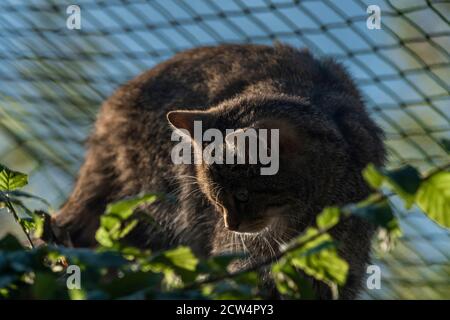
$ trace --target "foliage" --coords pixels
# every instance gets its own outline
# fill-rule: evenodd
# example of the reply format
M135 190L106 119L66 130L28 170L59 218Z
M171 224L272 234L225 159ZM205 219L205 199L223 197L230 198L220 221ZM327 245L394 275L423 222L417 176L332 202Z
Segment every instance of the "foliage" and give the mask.
M427 213L430 218L436 222L450 229L450 174L447 172L437 172L431 176L421 184L417 192L416 199L418 205L423 211Z
M384 169L376 168L372 165L370 165L364 170L363 174L367 181L373 188L378 189L384 186L398 196L404 201L406 207L409 208L415 203L427 216L442 226L450 227L450 172L446 168L435 170L424 177L421 177L419 172L414 168L409 165L392 171L388 171Z
M143 195L135 198L124 200L116 203L110 204L107 206L105 214L101 218L100 228L96 231L96 239L103 247L112 248L115 246L120 246L119 240L123 238L138 224L138 217L132 217L133 213L140 205L153 203L156 199L156 195Z
M317 217L315 226L311 226L282 249L276 259L270 259L233 271L233 265L247 257L243 254L225 255L201 259L194 254L189 247L178 247L158 253L127 246L123 240L143 216L139 216L139 209L156 201L160 196L153 194L140 195L108 205L96 235L99 246L95 249L68 248L51 244L34 248L31 233L38 237L42 234L49 216L45 212L29 210L21 199L34 198L46 204L45 200L18 189L27 185L28 176L0 165L0 205L12 214L29 239L31 249L25 248L15 237L8 235L0 240L0 298L75 299L156 299L160 298L213 299L251 299L266 298L270 295L259 284L258 272L262 269L269 269L279 294L286 298L297 299L314 299L314 292L306 275L323 282L331 288L335 298L339 296L339 289L346 283L348 264L338 254L338 246L329 233L339 222L352 216L358 216L368 220L378 226L384 242L390 242L401 234L399 224L390 205L389 196L398 195L409 208L416 203L431 219L444 226L449 227L450 197L450 173L444 170L438 170L423 177L415 168L408 166L390 171L369 165L362 173L374 192L363 201L340 208L334 207L326 208ZM69 276L68 272L70 264L78 266L82 274L82 287L68 289Z

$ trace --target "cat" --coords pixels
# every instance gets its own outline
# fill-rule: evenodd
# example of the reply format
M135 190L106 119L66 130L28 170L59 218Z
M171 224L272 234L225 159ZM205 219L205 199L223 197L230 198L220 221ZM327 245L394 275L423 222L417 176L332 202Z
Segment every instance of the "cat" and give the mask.
M182 244L191 246L195 253L203 257L233 251L245 251L251 256L238 267L269 258L279 252L281 246L313 224L317 215L325 206L338 206L364 199L370 192L360 173L369 162L381 166L385 160L382 131L369 117L360 93L350 76L342 65L329 58L317 59L307 50L280 44L274 46L225 44L219 46L195 48L178 54L123 85L103 104L88 142L88 150L72 194L52 221L56 234L64 229L72 245L80 247L96 246L95 232L99 225L99 219L108 203L141 193L159 193L167 196L139 210L153 217L157 225L142 221L126 239L134 245L159 250ZM273 175L261 175L250 165L205 164L193 165L171 163L171 151L175 144L171 139L173 130L192 130L193 121L202 121L204 128L228 129L255 128L279 129L279 171ZM339 296L344 299L355 299L361 288L370 254L371 240L375 228L367 222L353 216L332 230L332 236L340 243L339 253L349 264L348 281ZM311 280L319 298L331 298L330 290L320 282ZM269 275L262 271L262 276L270 287Z

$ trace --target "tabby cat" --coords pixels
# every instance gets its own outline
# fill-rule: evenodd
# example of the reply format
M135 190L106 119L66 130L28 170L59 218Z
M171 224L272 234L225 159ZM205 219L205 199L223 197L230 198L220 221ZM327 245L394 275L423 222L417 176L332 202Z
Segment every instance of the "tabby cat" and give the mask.
M360 172L370 162L382 166L385 155L381 131L367 114L360 93L344 68L332 59L316 59L309 51L278 44L274 46L256 45L224 45L194 49L183 52L145 72L121 87L103 104L88 144L88 151L72 194L53 221L55 233L61 235L63 229L74 246L91 247L96 245L95 232L99 225L99 219L108 203L141 193L157 193L165 195L155 203L141 208L139 213L151 215L158 224L152 224L143 219L126 240L133 244L158 250L182 244L191 246L196 253L204 257L231 251L246 251L250 259L241 262L236 268L275 256L280 251L280 245L287 242L314 223L316 215L326 206L341 205L363 199L369 192ZM181 129L191 130L195 120L202 121L203 128L229 129L258 128L279 129L279 171L274 175L262 175L249 164L236 165L220 164L172 164L171 151L176 142L171 141L172 130ZM361 287L369 257L373 226L353 216L336 227L331 234L340 243L339 253L350 265L347 283L339 295L344 299L355 298ZM320 299L331 298L330 292L325 285L310 279ZM270 276L263 271L261 276L270 288Z

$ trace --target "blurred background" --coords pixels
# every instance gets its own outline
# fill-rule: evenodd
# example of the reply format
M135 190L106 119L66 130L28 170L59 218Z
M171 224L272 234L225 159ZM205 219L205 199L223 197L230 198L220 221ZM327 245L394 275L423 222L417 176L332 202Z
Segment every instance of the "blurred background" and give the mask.
M276 0L191 0L132 1L128 0L89 1L1 0L0 8L0 163L30 175L30 184L26 190L49 200L55 210L62 204L70 191L84 155L84 142L88 135L101 102L121 84L179 51L194 47L227 42L271 44L278 41L297 47L307 47L318 56L329 55L345 64L364 94L369 111L385 132L390 168L409 163L424 171L450 161L443 147L442 138L450 138L450 29L449 25L450 5L449 1L373 0L312 1ZM396 248L389 254L374 253L374 261L382 270L382 288L364 292L361 299L450 299L450 233L426 218L415 208L407 211L393 198L404 233ZM66 27L67 7L76 3L81 9L81 30L71 30ZM368 5L378 5L381 10L381 29L369 30L366 25ZM0 234L17 231L5 211L0 211Z

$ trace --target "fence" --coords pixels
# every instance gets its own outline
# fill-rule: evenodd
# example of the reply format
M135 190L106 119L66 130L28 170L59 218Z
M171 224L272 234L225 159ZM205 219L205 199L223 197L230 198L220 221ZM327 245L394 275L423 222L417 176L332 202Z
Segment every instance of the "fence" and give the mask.
M70 189L84 153L83 144L100 103L119 85L177 52L188 48L227 42L272 44L275 40L298 47L307 47L317 55L331 55L346 65L363 92L370 112L386 133L386 142L389 152L389 167L409 163L425 170L449 161L441 139L450 137L450 100L449 96L450 70L450 3L443 1L392 1L372 0L316 1L260 0L130 1L124 0L35 1L1 0L0 7L0 149L1 162L31 174L30 191L43 195L56 207L64 200ZM375 256L375 262L382 267L382 290L366 290L361 298L450 298L450 234L428 220L418 211L407 212L399 206L398 211L405 234L395 251L383 256ZM67 7L76 3L81 9L81 30L66 28ZM367 29L368 5L378 5L381 10L381 29Z

